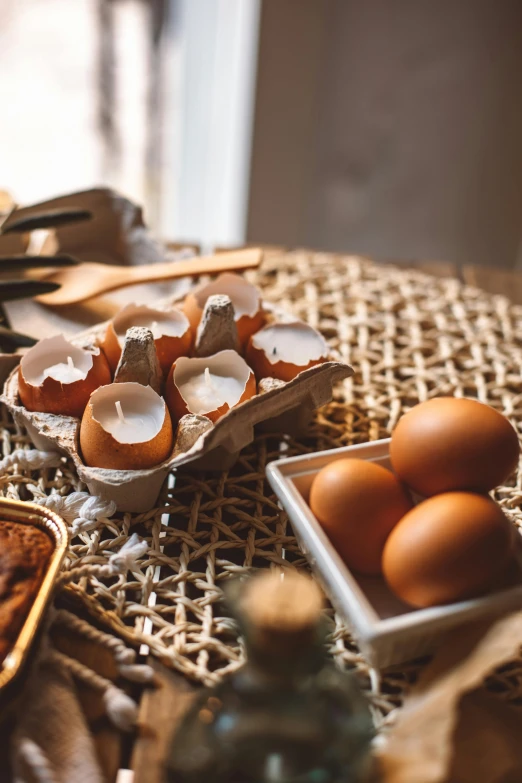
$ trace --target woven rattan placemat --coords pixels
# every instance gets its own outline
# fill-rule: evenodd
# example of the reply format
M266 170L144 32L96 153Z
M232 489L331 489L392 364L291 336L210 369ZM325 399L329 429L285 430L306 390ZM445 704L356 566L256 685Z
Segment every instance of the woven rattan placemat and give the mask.
M97 519L91 528L72 538L67 566L71 590L90 612L131 642L148 644L151 653L194 680L209 684L240 663L242 655L233 623L224 614L220 601L223 582L250 569L274 564L307 567L288 522L265 479L265 464L279 457L386 437L403 412L419 401L438 395L473 396L505 412L518 427L522 421L522 308L450 279L439 279L414 271L379 265L360 258L299 251L284 255L268 255L261 271L249 275L267 298L315 326L355 369L355 375L337 388L334 401L318 411L306 437L296 440L279 433L263 434L243 453L233 469L221 475L194 475L187 469L164 492L160 505L149 513ZM355 665L364 676L378 719L387 715L398 703L417 669L414 665L390 672L382 680L369 670L339 619L331 611L331 650L341 664ZM54 490L64 496L75 490L84 490L70 467L33 471L14 465L0 480L3 495L40 500ZM128 576L100 575L100 569L134 531L150 545ZM520 472L514 485L500 488L496 497L520 525L522 496ZM4 412L2 438L4 455L30 445L27 436L16 431ZM498 677L498 688L507 690L521 680L522 667L515 664Z

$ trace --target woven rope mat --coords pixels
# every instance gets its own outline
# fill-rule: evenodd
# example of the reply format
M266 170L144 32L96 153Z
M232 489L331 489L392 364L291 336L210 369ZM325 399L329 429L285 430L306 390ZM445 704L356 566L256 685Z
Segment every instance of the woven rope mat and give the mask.
M266 297L319 329L357 373L337 388L334 401L318 411L307 435L297 441L278 433L259 436L227 474L202 476L182 471L165 491L157 508L147 513L100 521L96 529L73 538L66 568L88 573L90 566L103 565L134 531L149 543L149 551L139 560L139 569L125 576L103 579L91 575L73 578L68 587L87 609L128 641L148 644L151 653L194 680L209 684L240 664L242 656L234 624L224 615L220 600L224 581L254 568L281 565L307 567L285 515L279 508L264 476L266 463L281 456L385 438L403 413L419 401L438 395L467 395L488 403L507 414L515 425L522 423L522 308L449 279L436 279L420 273L376 265L360 258L296 252L282 256L268 256L261 271L249 275ZM340 620L330 611L331 651L342 665L355 665L363 675L379 723L396 708L418 669L414 666L393 671L380 680L366 666ZM54 490L62 494L84 488L69 467L32 473L15 467L0 480L2 492L9 497L37 500ZM521 473L513 486L501 487L496 496L519 526L522 522ZM522 678L522 665L517 662L495 676L494 688L514 698ZM4 413L3 454L30 444L26 436L16 431Z

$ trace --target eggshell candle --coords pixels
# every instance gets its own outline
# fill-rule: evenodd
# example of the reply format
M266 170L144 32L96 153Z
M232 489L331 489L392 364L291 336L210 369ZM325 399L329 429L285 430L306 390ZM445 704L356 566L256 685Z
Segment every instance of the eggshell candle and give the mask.
M249 283L241 276L231 273L223 273L213 282L197 287L185 297L183 309L189 320L193 330L196 331L201 319L207 299L212 295L221 294L229 297L234 307L234 315L237 327L240 344L244 345L252 334L261 328L265 320L260 295L258 289Z
M287 323L276 323L266 326L251 337L246 352L246 360L253 369L258 379L269 377L276 378L286 382L290 381L301 372L327 360L329 351L328 346L321 334L307 324L299 321Z
M154 309L144 305L129 304L125 307L109 323L102 346L113 372L115 371L121 355L123 344L127 330L132 327L146 327L152 332L162 372L166 375L175 360L179 357L189 353L192 343L192 330L187 317L180 311L174 308L166 311Z
M80 418L92 392L100 386L109 383L111 379L110 371L106 358L99 348L85 350L70 343L61 334L40 341L22 357L19 367L19 393L21 401L27 410L72 416Z
M204 415L214 422L234 407L255 395L256 391L256 384L254 375L250 368L238 353L232 350L225 350L211 356L202 358L190 358L182 357L175 362L168 377L165 396L172 416L176 421L188 413Z
M119 470L133 470L149 468L162 462L171 455L173 443L173 433L171 419L165 402L151 387L132 382L105 385L93 393L85 409L80 430L80 445L85 464L91 467L105 468Z

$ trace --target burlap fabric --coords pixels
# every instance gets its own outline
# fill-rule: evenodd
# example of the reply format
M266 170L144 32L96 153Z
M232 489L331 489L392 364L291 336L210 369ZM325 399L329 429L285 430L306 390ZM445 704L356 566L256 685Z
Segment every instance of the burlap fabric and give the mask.
M248 276L262 288L263 296L318 328L356 372L336 389L334 401L318 411L307 435L296 441L280 432L260 435L242 454L233 469L220 475L197 475L187 467L166 487L158 507L147 513L97 520L92 529L73 537L66 567L70 581L63 589L73 593L90 613L132 643L147 643L151 653L194 680L210 684L241 663L242 655L234 624L225 616L220 601L224 581L253 569L272 566L307 567L288 522L265 479L265 465L277 457L385 438L403 413L421 400L440 395L472 396L506 413L517 427L522 420L522 309L499 297L494 297L450 279L437 279L418 272L379 265L360 258L298 251L284 255L269 255L260 271ZM394 709L417 671L413 664L379 678L367 668L340 619L330 611L330 649L340 664L357 666L371 695L378 723ZM54 490L64 495L83 488L69 466L32 472L14 465L0 481L3 494L37 500ZM101 568L134 531L149 544L127 576L110 576ZM521 473L514 482L495 493L518 525L521 521ZM30 445L27 436L17 432L4 413L3 454ZM521 678L522 668L516 663L496 678L496 688L512 694Z

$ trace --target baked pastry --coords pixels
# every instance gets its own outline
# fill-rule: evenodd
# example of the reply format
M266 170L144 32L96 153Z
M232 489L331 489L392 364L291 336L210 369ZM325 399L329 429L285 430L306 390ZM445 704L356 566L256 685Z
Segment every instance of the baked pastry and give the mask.
M44 530L31 525L0 519L0 664L13 645L41 585L53 548L53 542Z

